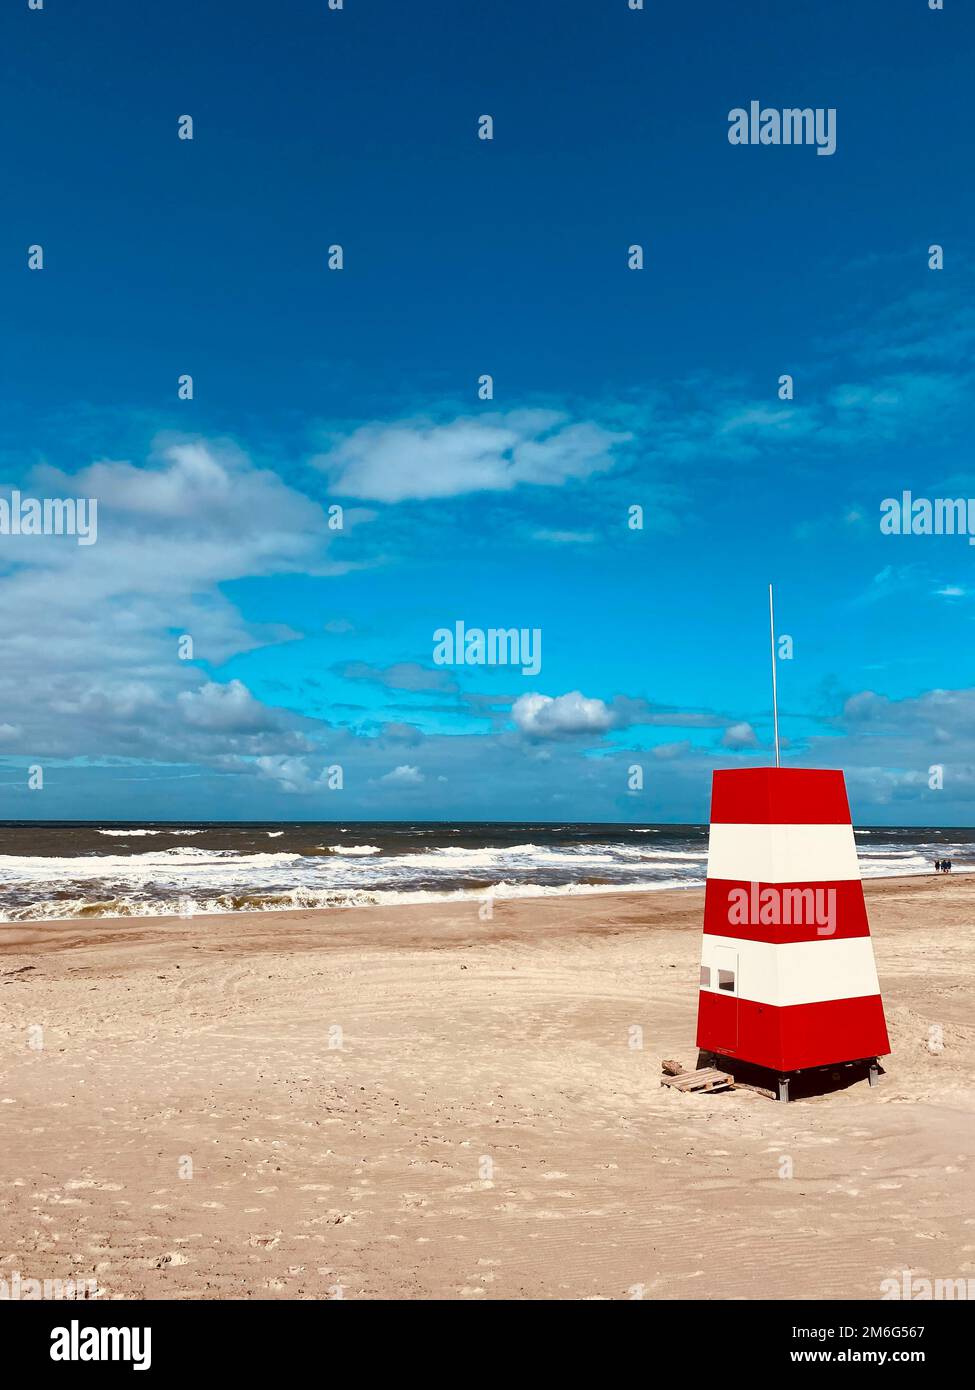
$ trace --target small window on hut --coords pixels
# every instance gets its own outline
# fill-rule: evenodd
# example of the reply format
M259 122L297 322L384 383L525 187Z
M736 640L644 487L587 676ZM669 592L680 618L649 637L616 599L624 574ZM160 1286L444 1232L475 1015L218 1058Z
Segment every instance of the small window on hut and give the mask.
M718 968L718 989L721 991L734 992L735 984L735 972L732 970L722 969Z
M700 988L710 989L711 985L711 974L710 967L702 965L700 969Z

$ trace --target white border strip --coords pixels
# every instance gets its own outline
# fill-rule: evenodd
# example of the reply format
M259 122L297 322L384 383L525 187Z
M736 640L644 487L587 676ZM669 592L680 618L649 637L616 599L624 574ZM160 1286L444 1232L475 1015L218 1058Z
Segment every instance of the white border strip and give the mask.
M759 883L810 883L860 879L860 873L852 825L768 825L715 823L710 827L707 877Z
M831 939L783 944L757 942L704 934L701 963L711 969L710 993L728 993L717 989L717 963L728 969L729 951L737 956L735 994L740 998L777 1007L783 1007L880 994L871 939L867 937Z

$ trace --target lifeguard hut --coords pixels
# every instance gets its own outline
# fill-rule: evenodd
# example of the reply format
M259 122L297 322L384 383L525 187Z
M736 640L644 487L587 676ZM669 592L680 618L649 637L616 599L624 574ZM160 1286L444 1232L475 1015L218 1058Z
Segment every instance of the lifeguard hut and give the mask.
M713 775L697 1038L700 1050L767 1069L777 1074L779 1099L788 1101L790 1076L797 1072L857 1062L867 1064L872 1085L879 1074L877 1059L890 1051L843 772L780 767L776 718L776 767L716 771Z

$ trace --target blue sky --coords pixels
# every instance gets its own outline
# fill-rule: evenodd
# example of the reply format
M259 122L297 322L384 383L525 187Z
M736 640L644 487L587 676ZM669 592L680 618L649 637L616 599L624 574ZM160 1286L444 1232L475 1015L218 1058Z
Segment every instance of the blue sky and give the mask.
M859 822L969 824L975 791L971 646L975 555L964 536L881 536L880 501L907 488L927 498L971 495L973 297L970 81L975 15L957 0L788 5L577 0L477 3L294 0L288 4L46 4L41 12L8 7L2 22L7 163L0 247L5 308L0 493L98 498L98 541L0 535L0 582L6 629L0 687L3 814L11 817L659 820L705 819L711 768L770 761L766 584L776 581L778 627L794 639L794 659L779 662L781 725L789 763L844 767ZM541 630L542 670L433 665L434 630L455 624ZM730 145L727 113L754 100L766 107L836 108L837 148ZM176 399L180 373L193 374L194 400ZM44 270L27 270L27 247L44 246ZM644 246L644 270L627 268L630 245ZM778 399L781 374L795 377L794 400ZM478 399L480 374L493 375L494 400ZM494 117L494 140L476 138L481 115ZM193 141L176 138L181 115L193 116ZM343 246L344 269L328 270L330 245ZM321 772L338 765L344 786L330 790ZM30 766L44 768L43 790L27 789ZM627 527L631 506L645 508L642 532ZM944 246L944 270L928 268L933 243Z

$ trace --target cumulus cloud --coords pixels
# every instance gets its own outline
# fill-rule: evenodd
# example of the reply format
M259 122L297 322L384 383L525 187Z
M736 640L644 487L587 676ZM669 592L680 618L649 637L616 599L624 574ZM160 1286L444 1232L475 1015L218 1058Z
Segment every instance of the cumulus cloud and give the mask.
M424 777L417 766L401 765L384 775L379 779L382 783L400 786L415 786L420 784L424 781Z
M692 746L689 740L683 740L676 742L656 745L651 750L654 757L663 760L670 760L678 758L689 752Z
M872 690L859 691L845 700L841 711L831 722L834 734L810 740L808 760L811 764L844 767L855 818L862 823L891 818L885 807L893 806L893 816L933 824L970 824L975 791L975 688L928 690L916 696L894 699ZM933 788L928 779L935 764L943 769L943 787ZM897 803L912 803L909 809L897 807Z
M513 704L511 713L516 726L524 733L534 737L547 738L585 734L601 734L616 726L618 718L605 702L598 698L587 698L577 690L557 697L540 694L527 694L520 697Z
M952 690L933 689L917 697L894 700L870 690L861 691L846 699L839 723L852 732L863 728L872 735L883 733L894 735L922 737L928 741L941 743L950 739L960 752L975 746L975 738L971 731L975 724L975 689Z
M278 790L288 794L307 794L316 789L316 783L310 775L306 761L302 758L277 755L264 755L255 759L254 764L260 776L274 784Z
M425 739L421 729L417 725L403 721L391 721L382 725L381 736L384 741L392 743L400 743L415 746L422 744Z
M585 697L579 689L556 697L534 693L521 696L512 705L511 716L517 728L523 733L537 739L590 735L599 736L611 730L624 729L640 725L661 727L712 728L724 727L728 722L726 717L708 711L680 710L671 707L655 705L642 698L617 695L609 702L597 697Z
M255 733L275 727L276 721L272 711L254 699L248 689L236 678L225 684L208 682L195 691L180 692L178 704L187 723L201 729L237 733Z
M390 503L411 499L441 498L482 491L508 491L520 485L558 486L571 479L584 479L613 467L615 448L631 439L630 433L612 431L593 421L576 421L563 411L536 409L477 415L439 423L428 419L409 419L391 423L369 423L334 441L330 450L312 461L329 475L332 493Z
M63 545L63 537L4 536L0 545L0 599L5 615L4 660L0 668L0 705L11 728L3 751L50 757L97 756L143 757L150 761L214 761L231 751L294 753L302 743L300 718L266 713L240 683L202 685L199 665L177 659L179 635L192 637L194 658L215 667L233 655L299 636L285 625L246 621L222 589L227 580L291 573L322 575L344 572L350 566L335 558L336 533L329 531L325 509L268 470L257 467L237 447L198 440L163 439L143 464L101 460L71 475L46 465L33 471L26 485L35 495L96 497L100 508L97 545Z
M721 740L722 746L731 749L741 749L756 748L758 744L758 739L751 724L743 721L729 725L725 731Z

